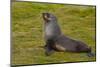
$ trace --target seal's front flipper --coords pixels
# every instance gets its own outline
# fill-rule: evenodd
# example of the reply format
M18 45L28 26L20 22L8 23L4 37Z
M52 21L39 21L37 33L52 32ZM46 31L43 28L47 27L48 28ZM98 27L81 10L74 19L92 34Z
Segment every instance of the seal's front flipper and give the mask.
M46 56L50 56L54 51L53 49L47 46L45 46L45 52Z

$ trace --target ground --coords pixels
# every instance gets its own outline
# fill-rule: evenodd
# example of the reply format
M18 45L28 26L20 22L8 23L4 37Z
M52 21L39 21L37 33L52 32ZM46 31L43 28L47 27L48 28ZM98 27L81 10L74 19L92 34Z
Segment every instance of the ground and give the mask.
M44 46L45 44L43 36L43 21L42 16L41 16L43 12L48 12L52 13L57 16L58 20L58 22L64 35L65 35L73 39L79 40L84 42L85 43L89 46L91 46L93 52L95 53L96 49L95 46L95 26L96 22L95 13L95 7L93 6L88 6L72 5L54 4L39 3L27 2L12 2L11 13L12 20L11 25L12 29L12 38L11 42L12 42L11 46L12 54L11 60L12 65L19 65L36 64L54 63L72 62L89 61L94 61L97 59L94 57L89 57L85 54L87 53L80 53L62 52L56 52L50 56L46 56L44 52L45 50L40 46Z

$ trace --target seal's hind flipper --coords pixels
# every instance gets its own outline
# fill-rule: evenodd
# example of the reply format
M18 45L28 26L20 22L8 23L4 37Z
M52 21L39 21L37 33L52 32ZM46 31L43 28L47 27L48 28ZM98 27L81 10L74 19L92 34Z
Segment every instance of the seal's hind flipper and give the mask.
M90 57L94 57L96 55L94 53L90 52L86 54L88 55L86 56Z

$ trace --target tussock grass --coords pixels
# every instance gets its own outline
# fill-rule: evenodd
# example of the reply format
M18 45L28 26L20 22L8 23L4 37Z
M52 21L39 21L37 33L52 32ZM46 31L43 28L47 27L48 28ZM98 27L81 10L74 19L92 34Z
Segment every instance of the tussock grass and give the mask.
M56 52L50 56L45 56L44 51L44 49L39 46L44 46L43 31L43 22L42 18L41 13L45 12L49 12L55 14L58 18L59 24L63 33L71 38L79 40L84 42L88 44L88 46L91 46L94 53L95 53L95 18L95 7L91 6L84 6L70 5L52 4L48 4L44 3L42 4L38 3L26 2L12 2L12 37L12 65L35 64L53 63L71 62L86 61L94 61L96 60L95 57L90 58L85 55L87 54L83 53L79 53L63 52Z

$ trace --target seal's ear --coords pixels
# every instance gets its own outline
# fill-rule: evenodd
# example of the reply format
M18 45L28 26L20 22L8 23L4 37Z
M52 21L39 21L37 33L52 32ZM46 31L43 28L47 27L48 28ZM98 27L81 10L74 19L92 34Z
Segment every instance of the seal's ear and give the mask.
M49 13L42 13L43 19L46 21L50 21L51 20L50 15Z

